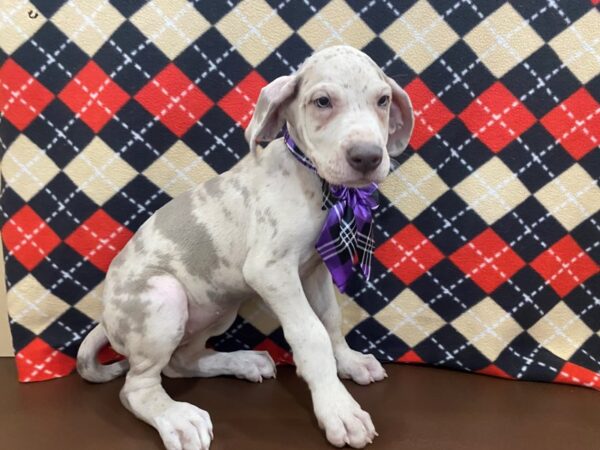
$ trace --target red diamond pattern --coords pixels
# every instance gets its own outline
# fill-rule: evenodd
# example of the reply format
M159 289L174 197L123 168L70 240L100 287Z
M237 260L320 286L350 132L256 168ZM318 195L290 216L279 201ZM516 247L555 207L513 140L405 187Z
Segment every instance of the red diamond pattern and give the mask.
M258 344L255 348L257 350L267 351L276 363L289 364L293 364L293 358L292 354L288 352L270 339L266 338L265 340Z
M218 103L219 107L225 111L232 119L239 123L245 129L250 121L251 115L254 109L254 105L258 99L261 90L267 83L265 79L259 75L256 71L252 71L235 87L224 97Z
M512 379L512 377L504 371L495 365L491 364L486 367L477 371L477 373L482 374L494 376L508 379Z
M116 352L109 344L99 350L97 357L100 363L105 365L113 363L124 359L125 357Z
M401 280L408 285L425 273L436 264L443 259L443 255L435 245L430 241L413 225L409 224L382 245L375 251L374 255L382 264L388 268Z
M135 99L151 113L160 118L161 122L175 134L180 137L212 107L213 103L181 70L171 63L135 95Z
M579 160L594 148L598 147L600 143L597 138L600 128L600 116L597 111L600 106L596 100L590 95L586 89L582 87L567 99L552 110L545 116L540 121L544 126L557 140L561 140L562 145L575 159Z
M114 82L108 76L94 61L90 61L65 87L59 94L59 99L65 103L73 112L80 115L81 120L87 124L95 133L99 132L104 126L121 108L127 101L130 96Z
M37 336L36 338L20 351L15 359L18 371L21 375L21 380L29 382L46 380L65 376L72 372L76 363L74 359L55 349L50 346Z
M7 248L22 265L30 271L48 254L60 243L60 239L56 234L31 207L25 205L5 223L2 229L2 236L4 243Z
M127 228L117 222L102 210L98 210L75 230L65 241L71 247L102 271L106 272L111 261L131 237L133 233Z
M567 384L580 385L582 384L596 389L600 388L600 374L597 373L573 363L567 362L557 376L554 381Z
M415 115L415 122L413 134L410 143L413 149L417 150L449 122L455 116L430 89L425 85L421 79L417 78L404 88L411 99Z
M531 262L531 266L540 274L562 298L577 286L599 271L598 265L584 252L570 235L567 235Z
M492 229L487 229L450 256L450 260L466 274L488 294L493 291L526 264Z
M53 94L27 72L17 64L14 60L9 58L0 69L0 105L2 108L0 114L7 118L15 127L21 131L25 129L44 109L53 98Z
M413 350L409 350L397 359L396 362L411 363L417 364L424 363L423 359Z
M466 108L459 116L471 132L478 135L479 139L493 151L497 154L510 143L535 123L535 118L531 113L501 82L497 81Z

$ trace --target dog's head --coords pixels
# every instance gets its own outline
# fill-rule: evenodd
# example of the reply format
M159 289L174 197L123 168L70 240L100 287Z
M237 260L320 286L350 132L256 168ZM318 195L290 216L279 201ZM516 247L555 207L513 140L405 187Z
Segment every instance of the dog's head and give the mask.
M381 70L366 54L347 46L335 46L319 51L306 60L295 74L278 78L262 89L254 114L245 134L253 152L257 143L273 140L286 122L291 136L301 149L316 165L319 175L331 184L357 187L383 180L389 171L390 157L401 153L407 146L412 132L414 120L411 102L404 90L393 80L385 75Z

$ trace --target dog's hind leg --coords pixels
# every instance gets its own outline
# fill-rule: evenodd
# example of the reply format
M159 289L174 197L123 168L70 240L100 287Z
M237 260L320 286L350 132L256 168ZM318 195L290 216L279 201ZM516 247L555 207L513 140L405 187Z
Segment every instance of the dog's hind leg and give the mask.
M212 435L212 426L208 413L188 403L177 402L170 398L161 385L161 371L167 364L182 338L188 317L187 296L182 286L175 278L168 275L160 275L149 278L146 288L138 294L140 307L144 309L142 326L143 332L127 334L124 338L124 346L130 365L125 384L120 395L122 403L136 416L158 430L166 448L172 450L208 449Z
M217 335L226 331L231 325L235 319L236 313L233 311L217 323L211 325L211 332L199 331L184 345L178 348L173 355L167 367L163 370L163 374L171 378L192 377L211 377L227 375L254 382L261 382L265 378L276 378L276 366L267 351L240 350L231 352L219 352L211 349L207 349L205 344L209 335Z
M261 382L265 378L275 378L276 374L276 367L274 362L268 353L264 351L240 350L232 352L219 352L209 349L204 349L201 353L190 357L186 356L184 361L173 362L162 372L167 376L174 378L187 377L214 377L224 375L228 375L254 382Z

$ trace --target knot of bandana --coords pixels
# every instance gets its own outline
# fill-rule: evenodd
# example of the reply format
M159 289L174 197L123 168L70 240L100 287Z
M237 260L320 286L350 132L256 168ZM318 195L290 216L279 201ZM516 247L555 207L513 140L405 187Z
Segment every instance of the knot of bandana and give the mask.
M322 179L323 193L323 210L328 210L325 222L316 243L316 249L331 273L334 282L341 292L345 292L349 280L352 275L354 266L358 265L368 281L370 275L372 254L374 249L374 242L372 238L372 211L378 207L377 183L372 183L364 188L352 188L344 186L331 185ZM316 167L308 157L299 149L289 134L286 127L283 131L285 145L300 163L316 173Z

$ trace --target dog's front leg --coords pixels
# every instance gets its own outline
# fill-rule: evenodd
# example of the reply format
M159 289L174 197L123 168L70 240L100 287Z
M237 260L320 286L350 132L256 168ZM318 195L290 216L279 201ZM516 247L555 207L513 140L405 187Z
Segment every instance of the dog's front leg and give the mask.
M342 333L342 318L339 306L336 300L331 276L325 264L321 263L303 280L304 291L313 309L324 325L331 340L339 374L343 378L351 379L359 384L364 385L377 381L383 380L387 375L381 364L370 354L363 354L351 349L348 345Z
M283 260L274 265L268 265L260 254L250 254L244 267L244 275L247 282L264 300L271 308L280 321L286 338L292 349L298 374L304 378L308 384L311 392L315 414L330 443L337 446L349 445L356 448L361 448L372 441L376 433L369 414L362 410L337 377L335 360L331 343L324 326L310 306L304 293L298 272L297 262Z

